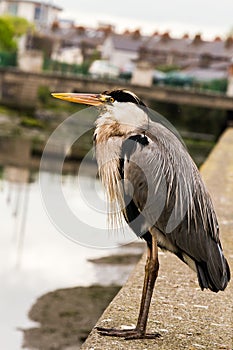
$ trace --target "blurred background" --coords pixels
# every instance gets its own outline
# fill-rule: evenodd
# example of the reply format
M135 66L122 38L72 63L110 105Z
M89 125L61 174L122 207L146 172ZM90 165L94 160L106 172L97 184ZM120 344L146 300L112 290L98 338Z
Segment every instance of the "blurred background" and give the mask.
M79 111L84 107L51 99L50 92L100 92L118 87L134 91L149 106L167 118L179 131L197 165L201 166L223 131L233 120L233 3L227 0L221 2L203 1L188 2L181 0L172 3L167 0L152 2L148 0L136 5L135 1L108 2L101 0L79 1L55 1L0 0L0 201L1 229L0 240L1 314L0 318L1 348L9 350L26 349L78 349L97 319L124 282L144 250L144 245L129 232L115 234L109 249L94 248L87 244L77 244L60 234L47 215L41 197L39 182L40 160L48 138L57 127L71 115ZM96 165L92 155L92 135L94 118L87 118L81 114L76 133L86 130L69 149L65 137L51 147L49 167L43 170L50 186L61 177L50 164L61 156L65 158L62 174L62 188L67 202L72 203L74 211L81 212L86 221L98 222L101 227L106 228L106 215L99 216L94 209L90 215L79 191L76 180L80 163L85 155L85 165L81 175L82 191L95 203L104 195L96 174ZM77 232L91 236L97 234L94 225L77 227Z

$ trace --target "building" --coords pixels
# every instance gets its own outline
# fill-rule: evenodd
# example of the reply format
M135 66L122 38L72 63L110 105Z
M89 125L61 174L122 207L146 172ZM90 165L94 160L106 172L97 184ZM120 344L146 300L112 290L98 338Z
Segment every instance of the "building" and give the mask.
M200 34L197 34L193 39L186 35L182 38L172 38L168 32L162 34L156 33L147 40L139 49L137 65L133 74L132 82L143 85L148 86L152 72L151 68L177 71L182 73L177 73L181 78L184 73L186 77L194 79L199 82L209 82L215 80L227 80L229 66L232 61L233 55L233 38L230 37L225 40L217 37L212 41L203 40ZM146 69L145 63L150 67Z
M186 35L182 38L171 38L168 32L161 35L157 34L151 37L140 49L139 58L153 63L155 67L161 65L171 65L175 66L179 69L184 69L190 67L196 67L207 68L216 63L229 63L233 55L233 39L231 38L224 40L218 37L212 41L203 40L200 34L197 34L193 39Z
M52 60L58 61L64 63L71 64L75 64L79 65L83 63L83 57L81 49L78 47L63 47L65 48L60 48L57 50L56 51L54 50L51 56Z
M117 67L122 70L123 70L125 66L129 66L134 61L138 59L139 51L140 48L143 44L145 38L138 33L130 33L128 34L122 34L124 35L117 34L113 34L107 37L105 41L102 46L102 58L109 61L113 65Z
M58 20L58 15L62 10L59 6L54 5L52 1L42 1L20 0L2 0L0 3L0 15L9 15L22 17L26 19L30 22L35 24L37 29L46 29L51 27L54 22Z
M146 86L150 87L152 85L153 81L154 68L153 67L149 62L143 61L139 61L136 66L134 70L132 75L131 82L134 85Z
M63 62L80 64L84 61L99 59L101 54L101 48L107 34L106 34L104 29L100 28L95 29L81 26L76 26L71 23L70 26L63 25L60 20L52 28L49 34L56 42L56 44L53 51L52 58Z

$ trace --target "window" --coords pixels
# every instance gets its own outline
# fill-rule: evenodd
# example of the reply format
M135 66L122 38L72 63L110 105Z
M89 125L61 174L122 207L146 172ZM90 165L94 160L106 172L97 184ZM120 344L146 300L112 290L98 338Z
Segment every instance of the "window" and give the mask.
M10 15L17 16L18 10L18 4L13 2L13 3L8 4L8 12Z
M34 12L34 20L40 20L41 16L41 6L36 6Z

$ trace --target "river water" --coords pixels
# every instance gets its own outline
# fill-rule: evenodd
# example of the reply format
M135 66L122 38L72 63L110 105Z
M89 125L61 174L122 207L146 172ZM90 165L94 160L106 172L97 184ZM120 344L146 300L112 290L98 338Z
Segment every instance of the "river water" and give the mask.
M0 184L0 207L1 223L0 246L1 251L0 276L1 280L0 301L1 310L0 317L1 349L10 350L21 349L22 335L20 328L27 328L32 325L27 316L29 309L39 296L56 289L95 284L107 285L112 284L123 284L133 266L114 266L93 264L87 260L122 252L121 245L132 241L136 238L127 230L123 233L119 231L112 234L108 231L105 212L98 209L94 206L104 197L102 188L98 180L90 176L80 176L78 186L76 182L77 177L69 175L62 177L62 190L66 203L69 203L70 209L82 221L77 220L77 237L69 237L69 232L64 232L54 223L43 199L38 173L34 174L30 182L23 180L27 178L27 170L11 166L3 166ZM59 175L44 172L43 176L46 180L52 193L53 184L61 180ZM128 252L126 247L123 252ZM84 197L81 193L86 193Z

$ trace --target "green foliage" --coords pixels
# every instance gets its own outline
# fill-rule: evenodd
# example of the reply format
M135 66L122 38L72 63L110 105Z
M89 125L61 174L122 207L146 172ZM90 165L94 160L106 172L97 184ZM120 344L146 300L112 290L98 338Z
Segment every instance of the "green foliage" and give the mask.
M45 124L41 121L34 118L28 117L24 117L23 119L22 117L21 124L20 122L21 126L23 126L29 128L45 129Z
M84 63L79 65L75 64L71 64L60 62L58 61L45 58L44 61L43 69L46 71L50 71L59 73L72 74L80 74L87 75L90 64L90 62L89 61L85 61Z
M91 64L93 62L91 61L84 61L81 66L80 69L81 67L82 73L82 74L87 75Z
M3 179L4 169L4 168L1 164L0 166L0 179Z
M17 38L26 33L29 28L32 28L32 26L28 21L23 18L19 17L7 16L3 16L1 17L0 18L0 51L7 52L15 52L17 49L17 43L16 38Z
M4 16L3 19L12 27L14 36L17 37L19 37L25 34L28 30L29 29L34 29L34 25L28 22L25 18L14 16Z
M16 51L17 46L16 42L14 38L14 31L13 27L4 17L0 17L0 51L5 51L9 52Z
M51 90L47 87L49 86L41 85L38 89L37 93L39 104L40 107L49 111L53 111L55 114L59 114L62 111L72 114L83 108L84 108L84 106L80 104L70 103L56 99L55 98L51 96ZM47 124L46 127L48 126Z
M38 94L38 98L41 104L42 103L44 105L48 103L51 97L50 88L49 90L48 86L39 86L37 94Z
M227 83L228 85L227 79L215 79L210 81L204 82L197 82L195 85L201 89L203 89L213 91L226 92L227 90Z
M180 69L180 67L176 65L168 65L164 64L162 65L163 64L156 66L156 69L165 73L166 73L174 71L179 71Z
M165 117L179 130L190 131L190 132L212 134L217 138L223 129L225 124L226 116L226 111L222 110L218 110L210 109L202 107L185 105L170 104L158 102L151 103L151 108L156 110Z

